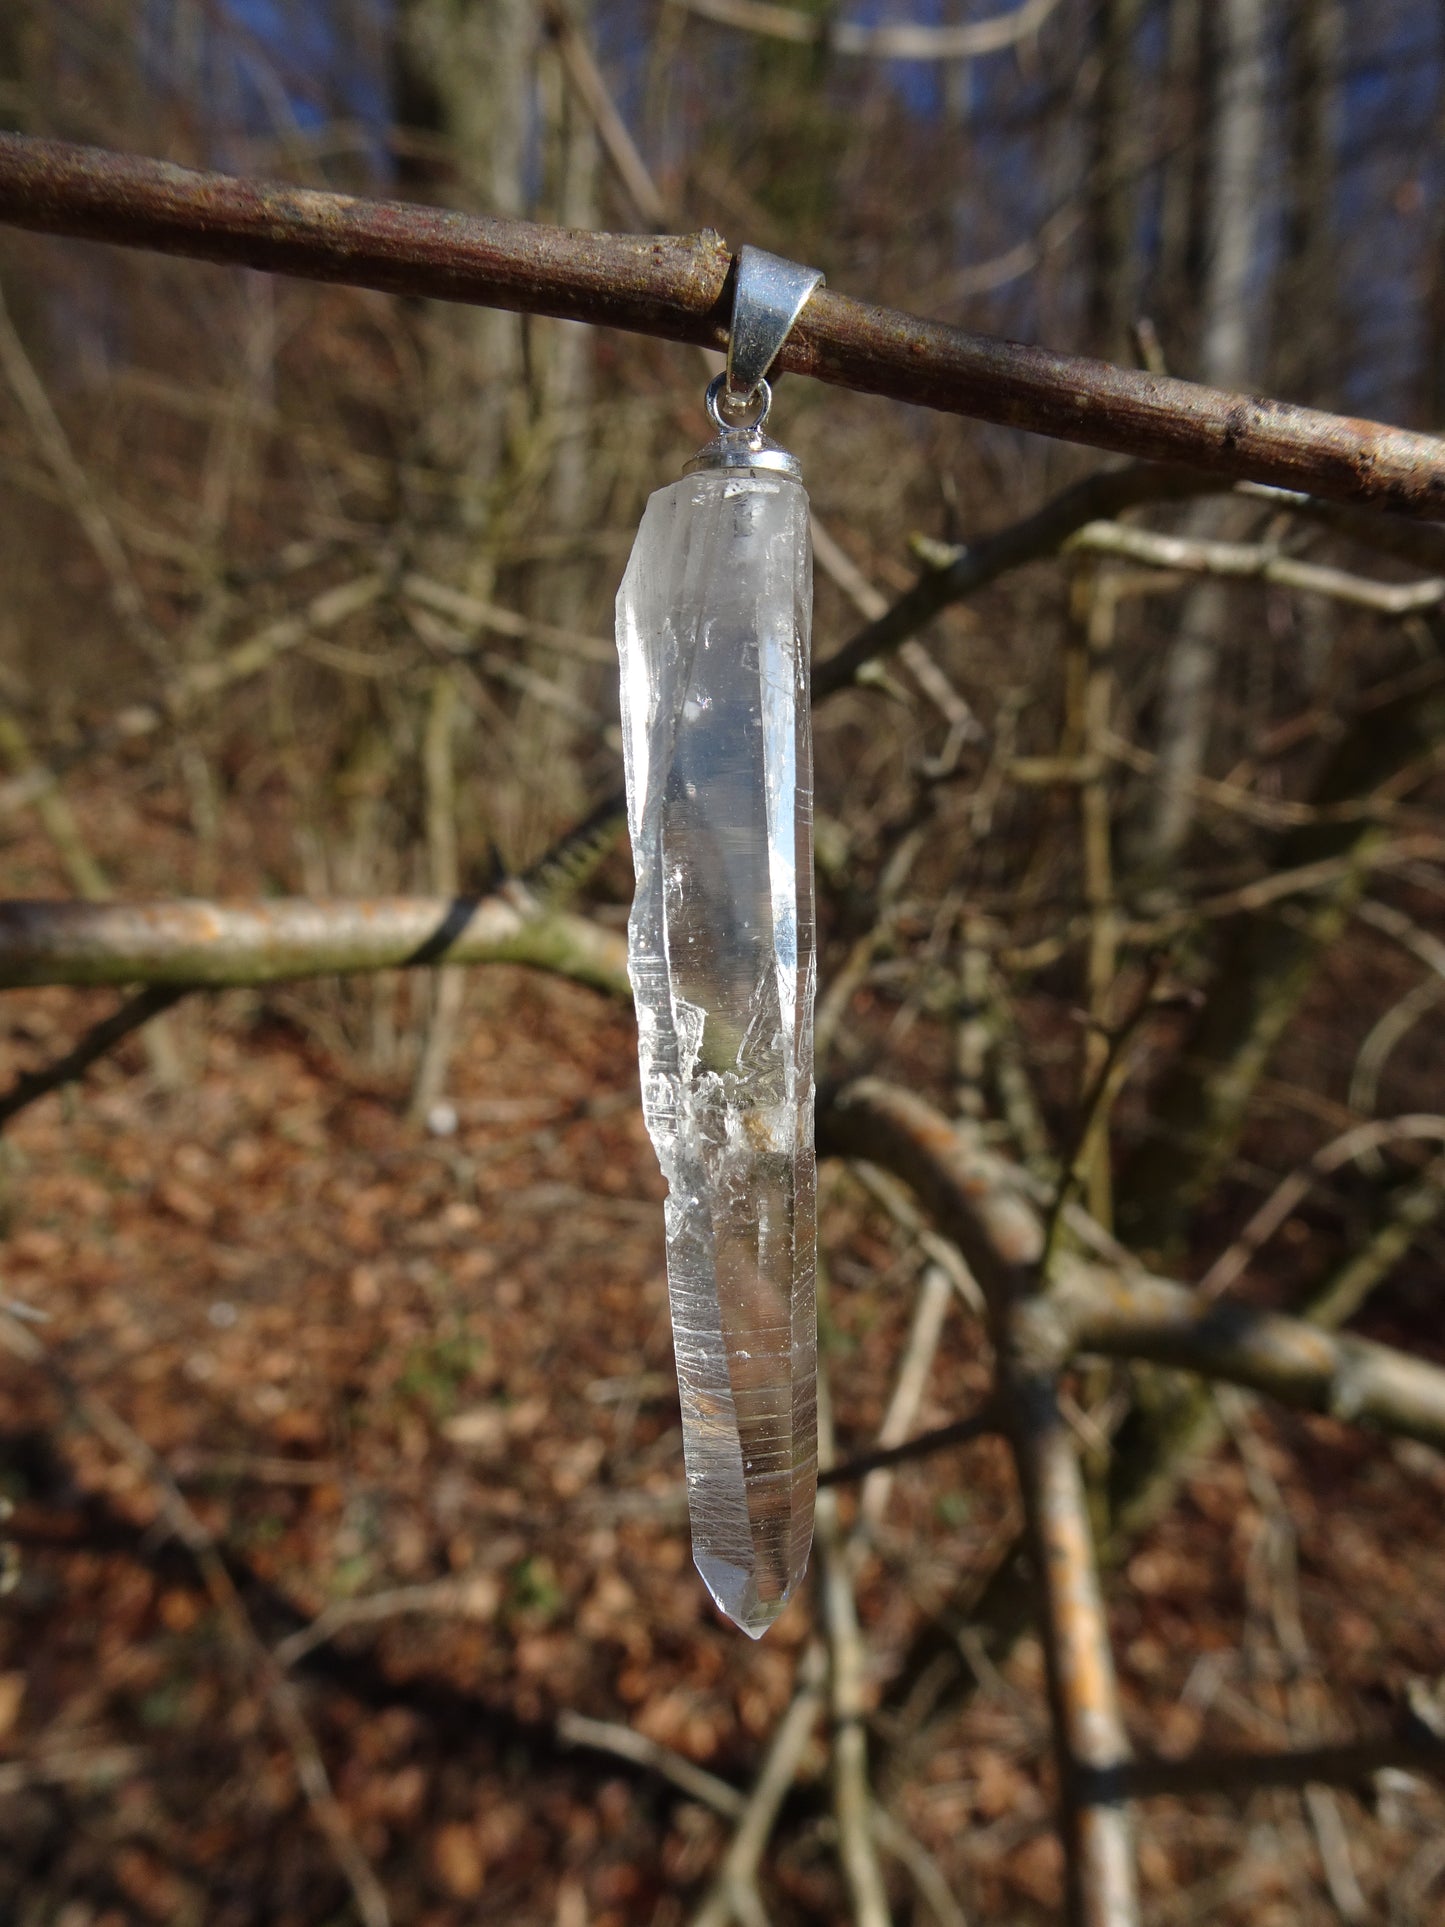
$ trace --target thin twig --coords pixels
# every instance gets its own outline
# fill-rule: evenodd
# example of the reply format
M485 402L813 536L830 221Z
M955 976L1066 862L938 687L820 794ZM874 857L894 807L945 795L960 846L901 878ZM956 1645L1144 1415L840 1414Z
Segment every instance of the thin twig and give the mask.
M1303 1314L1327 1328L1337 1328L1354 1317L1373 1291L1403 1258L1417 1238L1445 1212L1445 1157L1436 1157L1417 1178L1397 1188L1389 1198L1386 1209L1368 1237L1310 1293Z
M314 1651L353 1626L381 1624L396 1618L417 1614L487 1620L494 1617L498 1601L496 1584L488 1574L472 1574L416 1585L388 1589L381 1592L333 1602L307 1625L278 1643L273 1655L278 1665L289 1671Z
M1196 1287L1202 1299L1217 1297L1231 1287L1264 1244L1299 1206L1317 1180L1370 1150L1398 1141L1445 1140L1445 1117L1426 1114L1371 1121L1351 1128L1316 1151L1308 1161L1286 1176L1251 1218L1237 1238L1215 1260Z
M615 1756L659 1774L688 1795L729 1821L740 1821L746 1809L746 1797L730 1783L702 1769L682 1755L631 1728L612 1722L596 1720L568 1710L557 1716L557 1736L567 1745L592 1748Z
M1088 1353L1149 1361L1261 1391L1283 1402L1438 1446L1445 1445L1445 1370L1386 1346L1322 1331L1303 1321L1234 1303L1202 1301L1195 1290L1130 1267L1060 1262L1058 1281L1032 1315L1035 1343L1049 1342L1056 1363ZM868 1160L905 1178L948 1238L959 1246L992 1305L1029 1295L1042 1249L1042 1227L1019 1176L1005 1160L959 1131L926 1101L880 1079L861 1079L819 1104L819 1150Z
M0 367L30 425L31 431L57 484L103 568L109 583L111 603L130 641L151 660L158 663L167 660L167 644L150 619L128 557L77 456L15 328L0 293Z
M719 24L771 38L804 45L826 44L828 51L883 60L958 62L1004 51L1038 35L1061 0L1027 0L985 19L953 26L896 21L873 25L819 18L797 6L773 4L771 0L668 0L668 4Z
M1257 580L1335 599L1398 619L1439 605L1445 598L1445 579L1433 578L1407 583L1379 582L1335 568L1307 563L1285 554L1273 545L1238 543L1169 535L1116 522L1089 522L1069 539L1068 548L1138 560L1161 569Z
M87 1070L125 1039L188 994L186 985L149 985L124 1002L119 1008L90 1028L70 1051L41 1070L21 1074L0 1097L0 1130L10 1123L14 1117L45 1095L81 1078Z
M693 1917L690 1927L727 1927L736 1919L745 1926L763 1915L756 1887L758 1869L784 1799L795 1779L822 1710L827 1659L821 1641L813 1641L800 1662L795 1697L774 1732L759 1777L747 1799L742 1818L707 1897Z
M880 1470L890 1469L970 1443L979 1438L999 1434L1003 1422L991 1406L969 1418L938 1427L891 1446L879 1446L819 1472L819 1488L855 1483Z
M903 1866L911 1878L925 1907L932 1915L938 1927L968 1927L968 1917L953 1895L945 1877L934 1858L918 1840L882 1804L875 1804L872 1815L872 1825L879 1844Z
M614 101L589 44L565 0L546 0L546 15L570 80L592 119L603 146L640 217L656 230L667 225L669 211Z
M895 1371L894 1388L876 1439L877 1450L887 1452L905 1443L924 1399L947 1315L954 1298L954 1284L945 1268L932 1263L926 1267L916 1296L914 1315ZM872 1464L865 1478L858 1509L857 1539L874 1536L885 1515L892 1486L892 1463L886 1462Z
M1183 1759L1141 1758L1127 1762L1110 1777L1120 1794L1133 1799L1176 1798L1220 1794L1243 1798L1263 1788L1304 1788L1312 1784L1354 1789L1366 1787L1376 1773L1391 1769L1427 1774L1445 1781L1445 1742L1421 1722L1406 1715L1396 1731L1365 1739L1318 1744L1280 1752L1201 1751Z
M828 1643L833 1801L841 1862L850 1897L853 1927L890 1927L891 1915L872 1819L875 1804L869 1776L865 1714L866 1652L858 1620L849 1545L845 1539L833 1489L818 1493L815 1535L822 1613ZM832 1456L831 1418L826 1379L819 1377L819 1451L825 1465Z
M378 600L386 586L386 577L374 573L331 587L312 598L303 611L272 621L221 654L188 666L149 700L128 704L76 741L50 749L46 762L0 784L0 819L39 800L54 788L61 778L82 763L183 722L204 702L267 668L282 655L303 646L311 636L333 628Z

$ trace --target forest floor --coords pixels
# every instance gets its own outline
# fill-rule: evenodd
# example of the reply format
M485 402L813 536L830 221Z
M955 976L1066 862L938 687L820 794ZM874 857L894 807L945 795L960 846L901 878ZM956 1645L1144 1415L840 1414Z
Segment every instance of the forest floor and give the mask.
M382 1600L289 1667L348 1825L405 1927L682 1925L715 1871L727 1823L661 1777L559 1732L567 1713L632 1728L746 1791L789 1698L814 1619L810 1587L758 1646L719 1620L689 1562L662 1248L661 1182L639 1118L632 1013L581 988L511 968L471 972L451 1089L457 1128L441 1137L406 1122L406 1076L369 1067L357 1030L408 1009L409 988L228 994L183 1005L168 1022L185 1076L162 1090L136 1038L72 1092L33 1105L6 1136L0 1298L44 1314L32 1329L55 1360L151 1448L222 1557L260 1642L278 1651L326 1608ZM0 1604L0 1916L23 1927L315 1927L356 1917L260 1678L165 1517L162 1487L65 1400L46 1372L0 1352L0 1455L14 1583ZM1378 1728L1383 1706L1445 1669L1445 1460L1312 1418L1251 1408L1238 1443L1194 1469L1175 1508L1112 1579L1113 1626L1131 1730L1143 1746L1176 1754L1200 1743L1269 1746ZM944 1604L980 1584L1017 1521L1007 1456L987 1439L901 1470L858 1595L879 1709L871 1740L890 1807L934 1858L970 1919L1004 1927L1055 1919L1061 1890L1039 1652L1027 1637L971 1697L916 1735L897 1679ZM1367 1920L1407 1922L1411 1887L1438 1900L1445 1800L1424 1781L1393 1774L1372 1792L1153 1801L1139 1811L1150 1927L1204 1920L1267 1927L1337 1921L1344 1878L1358 1882ZM915 1242L841 1166L826 1166L821 1195L829 1293L824 1335L841 1455L868 1446L882 1418L924 1260ZM823 1731L805 1756L763 1880L769 1918L781 1924L847 1919L833 1848ZM10 992L0 1008L0 1080L50 1060L115 1001L107 992ZM986 1391L988 1362L979 1324L961 1303L950 1315L916 1428L967 1415ZM1399 1342L1438 1341L1418 1272L1381 1296L1364 1329ZM7 849L8 894L57 890L44 846L21 836ZM902 1047L925 1090L935 1041L920 1027ZM933 1918L894 1866L899 1919Z

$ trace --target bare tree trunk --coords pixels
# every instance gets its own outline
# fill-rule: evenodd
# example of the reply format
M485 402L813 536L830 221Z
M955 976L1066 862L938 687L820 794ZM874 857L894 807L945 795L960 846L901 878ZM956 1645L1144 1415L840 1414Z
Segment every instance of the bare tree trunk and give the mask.
M1438 197L1431 225L1431 240L1427 249L1423 295L1423 363L1420 399L1420 418L1423 426L1436 431L1445 426L1445 202ZM1445 130L1445 77L1442 80L1437 98L1435 121L1435 152L1439 155ZM1445 18L1441 18L1437 59L1445 76Z
M1343 8L1340 0L1293 0L1286 34L1286 155L1284 248L1276 287L1275 390L1324 406L1333 394L1337 347L1335 190L1337 170L1340 68L1343 46Z
M1209 195L1208 246L1202 304L1199 372L1203 380L1229 390L1247 385L1257 309L1249 285L1256 257L1267 106L1266 39L1269 0L1219 0L1219 80L1214 106ZM1158 739L1158 790L1142 839L1146 862L1162 870L1178 853L1188 837L1194 814L1194 781L1202 771L1208 743L1220 645L1229 606L1228 590L1218 581L1204 581L1188 593L1181 615L1179 631L1165 668ZM1204 536L1220 533L1221 504L1202 505L1189 520L1191 533Z
M1182 361L1193 358L1193 320L1197 312L1201 240L1203 84L1205 65L1201 0L1168 0L1168 34L1161 117L1156 136L1165 155L1161 192L1157 266L1155 272L1155 318L1165 322L1173 354Z
M433 890L444 899L456 898L460 888L456 815L455 740L459 706L454 671L443 667L433 678L423 749L428 849ZM435 1122L442 1128L439 1112L460 1023L466 975L465 968L443 966L434 972L431 1012L411 1093L410 1114L415 1123Z
M532 0L404 0L399 19L398 92L404 111L444 142L451 166L440 185L440 198L467 211L517 218L529 213L526 173L535 117L534 91L539 11ZM415 553L424 571L487 601L493 592L497 563L495 545L483 541L505 500L531 410L523 319L514 314L433 301L425 339L430 406L422 434L426 457L460 484L448 508L415 535ZM456 685L449 671L435 680L424 739L423 773L432 884L445 893L458 889L462 870L455 811L455 760L462 747ZM463 980L458 971L440 971L423 1035L411 1101L413 1119L439 1116L459 1025ZM494 838L509 784L502 771L492 770L489 834Z
M1102 0L1093 28L1098 77L1092 121L1092 148L1089 194L1092 271L1089 293L1088 337L1091 350L1112 361L1128 359L1131 327L1138 315L1141 280L1137 156L1132 133L1138 118L1135 42L1143 0Z
M558 536L575 535L587 525L592 488L590 416L594 393L592 332L584 324L548 319L534 324L531 338L539 392L536 431L547 450L547 519ZM597 227L599 147L594 123L569 81L556 46L543 50L541 108L545 164L545 217L567 228L590 229ZM578 723L558 702L525 695L518 711L518 732L537 780L524 804L527 819L518 832L528 850L550 843L560 828L583 813L584 789L576 742ZM538 620L569 631L585 628L593 564L580 547L574 554L562 549L533 582L533 608ZM549 653L534 665L551 686L582 705L587 669L582 661ZM586 31L581 7L573 9L577 31Z
M452 163L442 198L470 211L517 217L526 211L525 170L531 124L537 13L531 0L406 0L400 27L403 95L448 143ZM459 471L473 486L462 491L462 527L474 535L489 520L489 500L499 492L502 459L526 412L522 321L510 313L439 303L433 306L430 319L432 398L427 433L432 458ZM491 584L484 579L468 585L485 594Z

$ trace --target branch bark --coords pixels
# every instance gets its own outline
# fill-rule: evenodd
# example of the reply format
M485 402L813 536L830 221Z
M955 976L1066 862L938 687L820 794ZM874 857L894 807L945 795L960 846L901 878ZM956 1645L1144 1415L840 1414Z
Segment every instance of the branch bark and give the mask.
M1283 1403L1445 1448L1445 1369L1352 1335L1336 1336L1297 1319L1229 1302L1204 1302L1189 1288L1148 1275L1128 1276L1080 1266L1063 1277L1051 1301L1067 1325L1075 1351L1146 1361L1268 1394Z
M1011 1413L1011 1431L1040 1583L1044 1644L1048 1665L1069 1877L1068 1918L1072 1927L1138 1927L1139 1905L1129 1818L1116 1776L1128 1753L1086 1495L1075 1443L1059 1409L1053 1371L1016 1356L1002 1361L1003 1384Z
M0 1130L9 1124L15 1116L47 1094L80 1079L90 1067L118 1046L122 1041L176 1003L187 993L185 985L147 986L105 1018L90 1028L71 1050L41 1070L20 1075L0 1097Z
M726 242L711 230L688 238L590 234L193 172L159 162L16 135L0 135L0 219L15 226L402 294L557 316L715 348L727 345L731 258ZM1186 463L1218 475L1274 483L1340 501L1368 502L1411 514L1445 514L1445 445L1435 438L983 337L819 289L780 356L780 371L1163 462Z
M33 900L0 901L0 989L47 984L91 985L144 983L207 988L268 983L316 976L451 964L514 962L549 969L618 996L630 996L623 938L583 918L539 907L525 890L511 886L486 898L381 898L356 901L281 899L259 904L189 902L105 904Z
M1391 1768L1445 1779L1445 1742L1419 1721L1410 1720L1397 1732L1370 1738L1278 1752L1202 1752L1183 1759L1146 1758L1128 1762L1115 1777L1118 1787L1132 1798L1178 1798L1223 1793L1243 1798L1263 1788L1305 1788L1313 1785L1362 1787L1377 1773Z
M1089 1264L1063 1253L1057 1282L1031 1312L1031 1343L1050 1348L1055 1366L1088 1352L1141 1360L1260 1391L1290 1405L1441 1446L1445 1444L1445 1369L1359 1338L1333 1335L1301 1320L1229 1302L1204 1302L1192 1289L1126 1266ZM1027 1299L1043 1249L1043 1228L1015 1167L959 1130L922 1098L882 1080L868 1078L847 1086L819 1108L819 1151L870 1160L904 1179L967 1259L992 1302Z
M962 61L1006 50L1038 34L1061 0L1023 0L1011 9L976 22L941 26L924 23L892 22L870 25L841 21L764 0L668 0L682 10L715 23L770 38L802 45L825 44L831 52L892 60L917 61Z

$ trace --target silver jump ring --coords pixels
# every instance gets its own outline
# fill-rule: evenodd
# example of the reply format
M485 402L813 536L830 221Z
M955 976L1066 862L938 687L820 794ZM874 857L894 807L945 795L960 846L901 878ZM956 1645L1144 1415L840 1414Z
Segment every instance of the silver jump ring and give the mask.
M772 393L770 385L765 378L759 378L752 392L739 396L728 388L728 377L725 371L712 379L706 391L705 406L710 420L720 432L742 429L760 432L764 429L771 409ZM722 414L721 403L725 393L736 408L748 409L756 405L757 413L751 420L729 419Z

